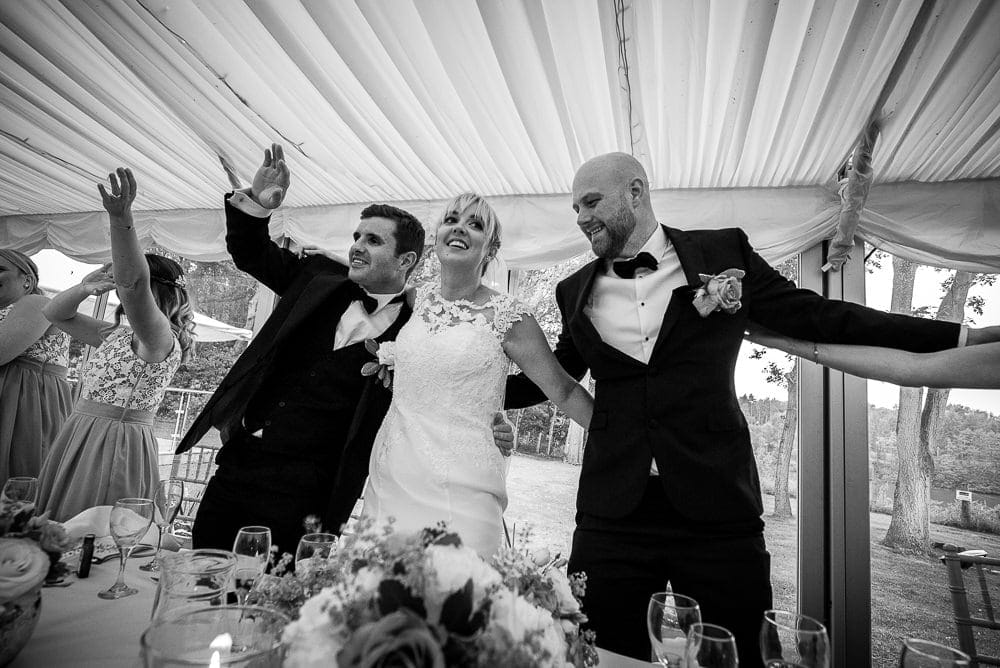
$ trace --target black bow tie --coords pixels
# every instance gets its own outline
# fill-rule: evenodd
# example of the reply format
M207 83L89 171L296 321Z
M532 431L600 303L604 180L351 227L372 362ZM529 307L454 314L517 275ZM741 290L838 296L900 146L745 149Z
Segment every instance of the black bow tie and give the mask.
M378 300L374 297L370 295L359 285L355 283L351 283L351 293L352 301L360 301L367 314L372 314L378 307ZM389 301L386 305L403 302L405 298L405 292L402 292Z
M634 278L636 270L641 267L646 268L652 271L656 270L658 266L657 260L648 252L641 252L634 258L627 260L615 261L613 264L613 269L616 274L622 278L630 279Z

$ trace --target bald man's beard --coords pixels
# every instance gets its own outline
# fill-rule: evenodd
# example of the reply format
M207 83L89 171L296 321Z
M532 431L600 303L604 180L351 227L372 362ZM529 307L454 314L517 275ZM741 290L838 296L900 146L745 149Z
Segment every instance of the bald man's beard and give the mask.
M613 217L602 221L604 228L604 233L597 238L591 240L593 252L600 258L611 259L619 257L624 247L628 241L636 225L636 216L623 200Z

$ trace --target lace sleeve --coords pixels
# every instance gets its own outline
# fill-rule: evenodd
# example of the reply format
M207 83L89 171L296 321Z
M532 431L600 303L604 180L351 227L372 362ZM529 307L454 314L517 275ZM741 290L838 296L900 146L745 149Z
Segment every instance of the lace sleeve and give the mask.
M497 295L495 305L495 312L493 324L493 328L498 338L503 341L511 328L514 324L522 320L525 315L534 316L532 309L522 302L508 295Z

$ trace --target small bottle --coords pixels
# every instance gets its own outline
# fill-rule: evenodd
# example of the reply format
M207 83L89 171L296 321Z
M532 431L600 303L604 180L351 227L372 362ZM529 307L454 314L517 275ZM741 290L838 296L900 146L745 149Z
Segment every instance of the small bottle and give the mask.
M78 570L78 578L88 578L93 559L95 538L95 534L86 534L83 539Z

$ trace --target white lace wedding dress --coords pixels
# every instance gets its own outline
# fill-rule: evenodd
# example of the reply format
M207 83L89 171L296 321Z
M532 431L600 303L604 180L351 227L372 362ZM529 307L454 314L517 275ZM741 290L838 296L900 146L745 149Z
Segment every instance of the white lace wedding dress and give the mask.
M507 503L505 482L507 461L496 448L492 434L493 415L501 409L509 361L500 344L512 325L530 311L509 295L496 295L482 307L465 300L447 301L440 297L437 285L419 289L413 315L397 336L392 401L372 449L362 515L372 517L381 525L393 516L397 533L411 533L444 521L461 536L463 543L487 558L499 549L502 533L502 515Z

